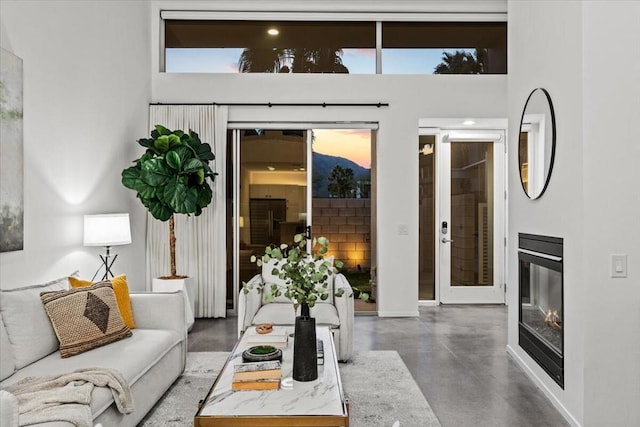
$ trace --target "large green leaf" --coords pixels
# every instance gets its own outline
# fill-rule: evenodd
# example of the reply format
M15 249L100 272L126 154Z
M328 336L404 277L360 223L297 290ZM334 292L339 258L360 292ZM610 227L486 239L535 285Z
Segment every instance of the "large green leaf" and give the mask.
M197 190L193 188L190 188L178 178L174 178L169 181L164 188L163 200L177 213L191 214L195 212L197 208L198 196Z
M149 185L156 187L166 184L175 173L167 166L163 158L155 158L149 160L142 164L142 172L141 177L143 181Z
M202 164L205 172L205 176L214 178L213 177L218 174L216 173L215 173L207 163L203 162Z
M208 143L204 143L199 145L196 149L196 151L198 158L204 161L210 161L215 159L215 157L212 152L211 147Z
M168 150L170 146L170 142L169 137L168 135L161 135L161 136L157 138L154 142L154 146L158 151L162 153L166 153Z
M139 144L140 145L146 148L147 148L153 145L154 140L152 139L146 138L142 138L137 141Z
M172 135L168 135L169 143L169 148L171 148L182 145L181 144L181 141L179 136L174 134L170 134Z
M198 205L202 208L203 208L207 206L211 203L212 199L212 191L209 185L205 184L200 192L198 201Z
M170 151L166 154L165 158L168 165L172 168L178 171L182 170L180 169L182 164L180 156L174 151Z
M132 166L122 171L122 183L125 187L130 189L135 190L137 181L140 180L141 173L140 168L136 167L137 166Z
M184 166L183 171L186 172L195 172L198 170L202 170L203 168L203 162L198 159L194 158L192 158L187 161Z
M156 133L157 131L159 135L168 135L172 132L165 127L161 125L157 124L155 127Z
M205 170L201 169L196 171L197 183L199 184L203 184L205 176L204 171Z
M147 184L140 178L136 183L134 190L138 193L138 196L144 199L150 199L155 198L156 194L156 187L153 187Z
M183 144L181 145L173 148L170 150L176 152L179 156L181 160L181 163L184 164L194 157L195 153L187 146Z
M161 221L167 221L171 217L173 213L170 207L162 203L156 202L158 203L153 203L149 206L149 210L152 215L155 218Z

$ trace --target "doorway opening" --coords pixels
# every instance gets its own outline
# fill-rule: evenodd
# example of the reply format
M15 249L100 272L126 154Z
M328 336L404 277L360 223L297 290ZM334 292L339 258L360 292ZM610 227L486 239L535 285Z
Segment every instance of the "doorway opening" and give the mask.
M504 180L505 160L504 130L465 130L421 129L419 141L419 300L424 303L504 303L504 250L505 184Z

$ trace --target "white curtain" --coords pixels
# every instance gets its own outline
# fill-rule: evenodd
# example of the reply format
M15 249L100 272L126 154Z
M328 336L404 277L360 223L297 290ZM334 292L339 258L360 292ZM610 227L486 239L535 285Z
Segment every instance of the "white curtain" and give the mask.
M213 170L218 173L212 186L213 194L212 203L204 209L200 216L175 215L176 253L177 274L193 277L197 285L195 317L226 317L226 138L228 111L226 106L201 105L150 105L150 130L158 123L172 130L180 129L188 133L190 129L198 133L202 142L210 144L215 157L212 166ZM151 278L170 274L169 247L168 239L169 229L168 222L160 222L148 213L146 246L147 252L147 285L150 290Z

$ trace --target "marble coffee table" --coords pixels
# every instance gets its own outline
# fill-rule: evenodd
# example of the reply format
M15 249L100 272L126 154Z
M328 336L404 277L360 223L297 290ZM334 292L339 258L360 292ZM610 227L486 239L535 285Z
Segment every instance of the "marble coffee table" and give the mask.
M194 427L233 426L329 426L349 426L348 405L343 392L332 334L328 327L317 327L317 338L322 339L324 348L324 365L318 365L318 379L310 382L300 382L292 380L293 358L293 338L289 339L287 347L283 349L282 374L280 390L250 391L231 391L231 384L234 363L242 363L241 353L252 345L251 336L257 334L252 326L246 331L235 346L221 371L196 414L194 421ZM274 330L284 328L293 333L293 327L275 326Z

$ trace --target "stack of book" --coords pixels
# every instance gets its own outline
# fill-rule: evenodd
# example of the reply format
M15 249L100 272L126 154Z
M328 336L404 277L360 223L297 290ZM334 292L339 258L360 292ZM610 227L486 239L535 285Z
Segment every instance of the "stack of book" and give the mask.
M280 361L269 361L265 362L258 362L238 363L234 365L234 371L232 383L232 390L275 390L279 389L280 381L282 374Z
M324 365L324 353L323 342L321 339L317 339L317 361L318 365Z
M247 337L247 343L252 346L257 345L267 345L272 346L276 348L283 348L287 347L288 338L288 334L285 328L280 329L273 329L270 333L264 334L259 334L251 335Z

